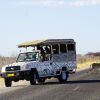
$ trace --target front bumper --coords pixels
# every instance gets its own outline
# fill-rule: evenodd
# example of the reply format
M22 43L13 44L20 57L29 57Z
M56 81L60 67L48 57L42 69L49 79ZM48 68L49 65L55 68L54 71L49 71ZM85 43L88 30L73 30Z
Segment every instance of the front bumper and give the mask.
M28 79L30 75L30 71L28 70L24 70L26 71L11 71L3 73L1 73L1 77L4 78L19 79Z

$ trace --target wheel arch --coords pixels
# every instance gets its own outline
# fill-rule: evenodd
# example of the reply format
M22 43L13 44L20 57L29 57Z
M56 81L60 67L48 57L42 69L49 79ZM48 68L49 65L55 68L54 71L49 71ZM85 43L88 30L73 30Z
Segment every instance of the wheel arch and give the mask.
M37 69L35 68L31 68L30 73L30 74L35 72L36 74L37 80L39 78L39 74Z

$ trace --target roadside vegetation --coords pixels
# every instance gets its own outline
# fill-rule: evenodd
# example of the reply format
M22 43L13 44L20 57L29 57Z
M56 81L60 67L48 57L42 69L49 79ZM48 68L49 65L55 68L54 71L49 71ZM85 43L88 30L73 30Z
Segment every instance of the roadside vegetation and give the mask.
M16 58L17 57L6 57L0 56L0 70L1 68L1 67L7 64L11 64L11 63L15 62Z
M81 68L90 66L92 63L100 63L100 52L97 52L95 53L90 52L85 55L78 54L77 57L77 65L79 69Z

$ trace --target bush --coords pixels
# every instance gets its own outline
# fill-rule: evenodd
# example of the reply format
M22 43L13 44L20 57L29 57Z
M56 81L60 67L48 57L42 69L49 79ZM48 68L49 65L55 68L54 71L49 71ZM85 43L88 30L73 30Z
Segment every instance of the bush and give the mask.
M0 56L0 70L1 68L1 67L7 64L11 64L11 63L15 62L16 58L14 57L4 57Z

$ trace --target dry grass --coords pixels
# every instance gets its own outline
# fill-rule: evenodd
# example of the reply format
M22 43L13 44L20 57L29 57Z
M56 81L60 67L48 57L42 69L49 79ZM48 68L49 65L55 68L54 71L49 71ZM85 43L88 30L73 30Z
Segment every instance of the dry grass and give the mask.
M77 67L80 69L84 67L88 67L93 63L100 63L100 56L96 56L90 55L92 56L77 56Z
M15 62L16 58L14 57L2 57L1 55L0 60L0 68L5 65L7 64L11 64L11 63Z

